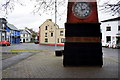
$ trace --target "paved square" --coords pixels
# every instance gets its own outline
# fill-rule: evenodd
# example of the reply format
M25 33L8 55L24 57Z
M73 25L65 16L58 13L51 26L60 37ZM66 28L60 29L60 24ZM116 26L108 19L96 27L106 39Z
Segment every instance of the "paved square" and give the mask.
M79 67L64 67L63 64L63 57L56 57L54 53L54 51L43 51L41 52L36 54L24 60L23 60L20 62L4 70L3 69L2 76L4 78L118 78L118 61L113 59L113 58L104 57L104 64L102 68L98 67L89 67L85 66Z

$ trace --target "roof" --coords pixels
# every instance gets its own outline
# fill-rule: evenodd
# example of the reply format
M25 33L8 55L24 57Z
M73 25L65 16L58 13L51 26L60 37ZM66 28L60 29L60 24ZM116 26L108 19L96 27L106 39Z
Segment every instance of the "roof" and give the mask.
M10 29L14 30L18 30L13 24L7 23L7 25Z
M26 34L28 33L24 30L20 30L21 34Z
M30 33L34 33L33 29L28 29L30 28L25 27L26 28L24 29Z
M0 18L0 22L3 23L7 23L7 20L4 18Z
M23 29L19 31L22 33L20 34L30 34L30 32L26 31L28 30Z
M53 20L51 19L47 19L39 28L44 24L47 24L45 23L50 22L58 28L60 27L55 23L51 21Z
M120 17L117 17L115 18L110 19L106 20L100 22L103 22L114 21L120 21Z

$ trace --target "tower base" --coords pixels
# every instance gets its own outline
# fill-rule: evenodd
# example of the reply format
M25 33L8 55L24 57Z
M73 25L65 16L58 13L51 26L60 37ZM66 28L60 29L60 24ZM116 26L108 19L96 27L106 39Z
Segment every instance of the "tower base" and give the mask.
M100 24L98 23L75 23L77 24L70 23L66 23L65 26L66 31L65 33L66 41L64 47L64 52L63 65L66 66L102 66L103 64L103 57L102 59L103 54L102 52L101 35L102 35L100 31Z

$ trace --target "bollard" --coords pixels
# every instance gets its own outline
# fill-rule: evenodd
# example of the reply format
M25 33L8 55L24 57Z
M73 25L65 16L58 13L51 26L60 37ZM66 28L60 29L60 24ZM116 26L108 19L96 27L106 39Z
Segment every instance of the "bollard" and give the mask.
M63 50L56 50L55 53L56 56L62 56L63 52Z

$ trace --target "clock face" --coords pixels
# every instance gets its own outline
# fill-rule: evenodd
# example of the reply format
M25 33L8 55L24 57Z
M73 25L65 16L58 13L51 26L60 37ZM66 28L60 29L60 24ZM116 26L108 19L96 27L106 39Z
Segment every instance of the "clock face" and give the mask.
M91 11L91 5L89 3L85 2L77 2L73 5L73 9L72 9L75 16L79 18L83 18L81 19L86 18L90 15Z

